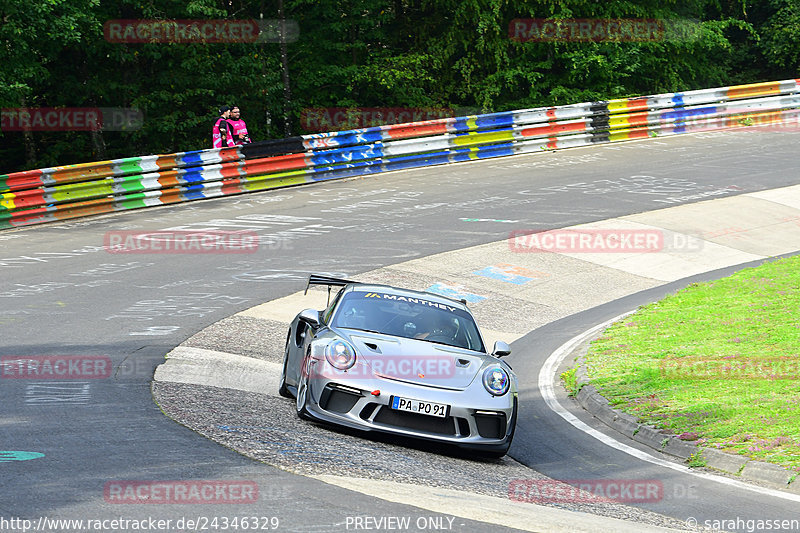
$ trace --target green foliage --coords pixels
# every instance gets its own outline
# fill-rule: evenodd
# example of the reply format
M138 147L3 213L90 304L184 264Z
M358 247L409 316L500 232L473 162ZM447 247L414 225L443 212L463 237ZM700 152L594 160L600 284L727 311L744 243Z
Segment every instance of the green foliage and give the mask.
M210 129L217 105L236 102L255 140L281 136L285 111L293 134L304 133L300 119L304 109L318 107L443 107L491 112L796 77L800 61L800 0L735 1L701 0L656 2L652 0L521 0L264 0L260 2L205 0L35 0L0 0L0 107L134 107L144 112L145 122L141 130L125 132L103 131L101 147L85 132L34 132L25 143L21 132L0 132L2 172L110 158L209 148ZM108 20L125 19L276 19L282 3L286 18L298 22L300 37L286 46L290 93L285 93L280 44L271 42L214 44L144 43L121 44L107 41L102 28ZM649 42L518 42L509 37L509 22L519 18L638 18L663 20L668 30L662 39ZM36 151L26 160L26 147Z
M763 56L773 67L777 67L785 75L794 77L800 67L800 0L772 0L767 2L768 8L760 34L759 49Z
M577 368L571 368L560 375L569 396L573 396L577 395L580 390L581 386L577 383L576 372Z
M703 457L702 453L698 451L698 452L690 455L687 460L687 465L691 468L697 468L706 466L707 460Z

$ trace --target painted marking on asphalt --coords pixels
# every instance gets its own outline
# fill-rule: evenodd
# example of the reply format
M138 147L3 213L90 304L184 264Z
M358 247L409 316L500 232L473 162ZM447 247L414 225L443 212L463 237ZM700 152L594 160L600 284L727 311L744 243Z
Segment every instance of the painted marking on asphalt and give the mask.
M486 267L480 270L473 272L473 274L498 280L514 284L521 285L540 278L549 277L547 273L535 271L514 265L504 263L500 263L495 265Z
M332 277L338 277L340 278L347 277L348 274L340 272L325 272L306 270L294 270L266 269L256 271L243 273L234 275L233 278L239 281L266 282L297 281L307 281L310 274L314 274Z
M549 356L539 373L538 385L540 392L548 407L566 421L576 428L591 436L608 446L650 463L704 479L765 495L792 501L800 502L800 494L796 495L778 490L751 485L740 481L694 471L691 468L656 457L613 438L591 427L579 419L562 406L556 398L554 388L556 376L556 370L564 359L571 353L573 349L592 335L618 321L634 312L630 311L602 323L571 339L562 345Z
M476 218L460 218L459 221L472 222L487 222L510 223L516 223L520 221L516 220L500 219Z
M58 404L87 404L91 399L91 394L90 383L86 382L40 382L27 385L25 391L25 404L51 405Z
M45 456L45 454L37 452L19 451L0 451L0 462L25 461L40 458Z
M140 300L127 308L105 318L105 320L121 319L134 320L153 320L164 316L175 317L184 317L188 316L203 317L222 309L227 305L239 305L247 302L249 298L209 292L195 292L187 294L180 294L164 296L157 299Z
M456 299L463 299L471 303L475 303L486 299L486 297L467 292L464 289L463 285L449 285L442 283L436 283L425 290L429 292Z
M146 328L142 331L134 332L129 332L129 336L157 336L168 335L180 329L180 326L151 326Z

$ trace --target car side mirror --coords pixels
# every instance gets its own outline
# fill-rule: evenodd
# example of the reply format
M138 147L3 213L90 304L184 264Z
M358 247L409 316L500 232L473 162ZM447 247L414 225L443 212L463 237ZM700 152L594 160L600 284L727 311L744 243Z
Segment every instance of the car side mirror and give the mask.
M492 355L499 358L510 355L511 351L510 346L506 342L502 341L496 341L493 350Z
M299 315L299 319L302 320L312 326L315 327L319 326L320 322L319 317L319 311L312 309L307 309L302 311Z

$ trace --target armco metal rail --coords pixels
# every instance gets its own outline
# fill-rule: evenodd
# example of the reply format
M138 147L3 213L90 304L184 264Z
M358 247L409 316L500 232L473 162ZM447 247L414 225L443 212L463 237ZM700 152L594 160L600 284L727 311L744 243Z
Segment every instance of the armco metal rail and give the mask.
M286 186L395 170L658 136L769 124L800 124L800 79L553 107L549 107L309 135L255 143L241 147L155 155L27 171L0 176L0 229L4 229L89 215L264 190Z

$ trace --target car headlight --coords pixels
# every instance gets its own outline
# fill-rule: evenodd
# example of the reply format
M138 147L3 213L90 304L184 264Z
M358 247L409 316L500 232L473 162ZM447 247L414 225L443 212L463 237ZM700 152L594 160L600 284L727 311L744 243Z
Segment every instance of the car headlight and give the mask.
M355 349L347 342L340 340L335 340L326 346L325 351L326 360L335 368L342 370L346 370L350 368L355 364L356 357Z
M483 382L484 386L489 393L495 396L502 396L509 390L510 384L510 379L508 373L501 367L490 367L485 370L483 376Z

